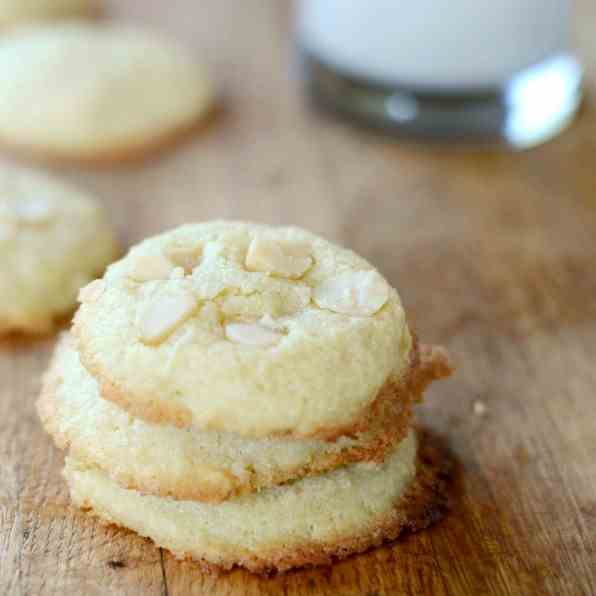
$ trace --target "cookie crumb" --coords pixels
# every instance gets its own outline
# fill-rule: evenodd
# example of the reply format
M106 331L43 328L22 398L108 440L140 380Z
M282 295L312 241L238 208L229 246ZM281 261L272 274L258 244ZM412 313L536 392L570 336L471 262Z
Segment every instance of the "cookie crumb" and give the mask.
M487 409L485 403L480 400L478 400L474 402L473 407L473 411L476 416L482 417L486 415L487 411Z

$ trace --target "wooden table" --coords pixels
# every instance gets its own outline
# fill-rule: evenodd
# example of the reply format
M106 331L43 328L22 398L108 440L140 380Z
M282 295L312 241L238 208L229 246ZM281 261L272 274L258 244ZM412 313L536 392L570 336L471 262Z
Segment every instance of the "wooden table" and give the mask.
M575 126L554 142L525 154L421 147L372 136L313 112L301 97L293 55L288 7L275 0L255 2L113 0L111 14L150 24L182 39L205 57L224 93L224 109L208 130L158 161L109 171L62 171L63 175L94 191L109 207L125 244L186 221L230 217L299 224L354 248L374 262L398 288L422 339L447 344L460 366L455 377L432 388L419 416L446 439L458 460L455 507L450 515L434 529L323 570L296 572L267 581L238 570L220 578L209 577L129 532L105 528L71 508L60 472L62 457L41 430L32 406L55 339L0 343L0 593L23 595L210 595L271 594L308 595L460 594L561 595L596 594L596 114L589 100ZM595 10L586 0L578 5L583 19L578 34L591 88L596 80Z

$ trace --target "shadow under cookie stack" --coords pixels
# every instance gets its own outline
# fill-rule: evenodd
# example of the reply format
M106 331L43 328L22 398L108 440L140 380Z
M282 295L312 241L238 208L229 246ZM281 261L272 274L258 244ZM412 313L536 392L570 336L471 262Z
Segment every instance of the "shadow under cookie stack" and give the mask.
M237 565L262 573L328 563L397 537L404 530L419 530L438 518L445 504L443 477L444 459L413 426L412 409L429 383L451 373L443 350L418 344L409 331L398 294L370 264L355 254L298 228L279 228L234 222L214 222L185 226L142 242L109 268L105 276L80 291L80 306L71 332L63 336L46 375L38 407L42 422L59 447L69 449L64 472L74 504L108 522L130 528L180 557L190 558L211 569L228 569Z

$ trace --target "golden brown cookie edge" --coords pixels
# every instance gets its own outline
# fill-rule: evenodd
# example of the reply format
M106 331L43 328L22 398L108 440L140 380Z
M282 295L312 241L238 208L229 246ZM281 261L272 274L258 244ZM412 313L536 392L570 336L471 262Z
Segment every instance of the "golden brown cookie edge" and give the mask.
M69 448L72 455L82 462L103 471L122 487L161 497L168 497L180 500L193 500L214 503L221 502L229 498L246 494L309 476L320 474L340 466L365 461L382 462L390 451L406 436L412 417L412 407L415 395L408 395L399 400L389 391L378 404L377 416L366 433L371 436L363 438L361 443L353 444L338 452L327 452L314 459L286 469L267 478L255 474L243 481L226 469L217 470L225 475L227 481L219 486L213 482L203 482L195 476L182 479L178 482L163 482L154 477L138 478L131 474L116 473L95 461L78 441L60 430L58 419L60 415L56 395L61 382L61 375L58 363L62 342L73 341L65 333L56 346L54 354L42 382L42 388L37 403L37 409L43 425L60 449Z
M320 544L312 543L286 549L271 550L266 554L257 556L248 552L227 561L212 562L185 552L173 553L176 559L190 561L199 566L205 572L217 574L225 573L237 567L242 567L255 574L268 576L296 569L330 565L353 555L362 553L398 538L403 534L421 531L442 519L449 509L450 503L449 489L454 462L445 448L439 445L434 436L426 431L419 429L419 448L417 456L417 473L412 485L398 501L391 512L380 517L359 533L338 540L334 543ZM99 519L101 523L130 530L119 524L104 519L87 503L82 503L79 509Z
M414 401L421 401L424 390L432 382L450 375L452 371L445 349L436 346L429 349L424 344L422 351L414 334L413 342L409 357L409 363L401 378L390 376L370 403L364 406L350 424L332 427L320 427L308 433L287 432L281 433L270 433L250 437L255 439L274 438L316 439L327 441L334 441L343 436L353 437L359 433L367 431L378 414L381 404L387 392L404 403L408 402L407 395L414 394ZM134 416L155 424L170 424L183 428L190 428L192 424L192 412L187 407L172 403L133 399L119 384L112 381L99 363L85 348L85 340L79 313L75 316L72 332L77 340L79 356L83 365L98 383L101 397L114 403ZM207 430L229 431L225 428L214 427ZM440 355L440 363L428 359Z

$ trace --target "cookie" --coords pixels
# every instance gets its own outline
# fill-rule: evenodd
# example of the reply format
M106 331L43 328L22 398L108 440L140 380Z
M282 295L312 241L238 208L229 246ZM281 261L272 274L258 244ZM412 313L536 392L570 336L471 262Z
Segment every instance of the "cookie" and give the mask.
M89 16L95 13L95 3L91 0L0 0L0 28L6 28L31 22L52 19L61 19L74 17Z
M37 25L18 29L0 39L0 84L5 91L0 96L0 144L19 153L65 162L109 162L140 156L167 143L196 125L212 104L213 90L204 69L174 42L163 39L156 34L120 25L71 22L52 26Z
M404 529L418 530L437 520L445 510L445 461L440 454L422 444L418 457L416 435L412 430L382 465L361 463L341 468L324 475L311 477L215 505L188 501L177 501L146 495L122 488L105 474L71 458L67 459L65 474L74 504L90 511L105 521L129 528L173 552L177 557L193 559L211 569L224 570L237 565L262 573L327 563L367 549L398 536Z
M124 487L159 496L171 496L177 499L216 502L306 476L325 472L340 465L364 460L382 462L388 453L407 433L411 419L411 404L419 398L420 384L408 395L386 394L369 429L353 438L343 437L334 442L293 439L247 439L230 433L190 431L171 426L151 424L132 417L118 407L99 398L97 384L82 366L69 336L65 335L58 346L51 366L45 377L38 407L41 420L60 448L70 448L70 454L85 465L96 466ZM428 357L429 349L422 347L423 358L416 368L416 378L424 378L427 382L436 377L437 354Z
M105 268L117 255L116 243L105 213L98 203L81 192L47 176L30 170L3 166L0 170L0 334L16 331L31 333L43 333L51 331L57 319L71 312L75 308L78 290L103 272Z
M109 268L98 291L82 302L73 327L82 363L98 381L102 397L151 422L233 433L258 438L277 436L316 437L329 440L365 429L374 415L374 407L386 387L406 384L410 370L412 340L398 294L369 263L352 252L298 228L279 228L247 223L223 221L188 225L150 239L133 248L126 257Z

